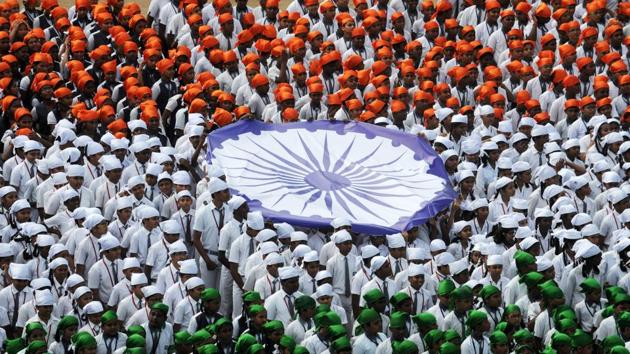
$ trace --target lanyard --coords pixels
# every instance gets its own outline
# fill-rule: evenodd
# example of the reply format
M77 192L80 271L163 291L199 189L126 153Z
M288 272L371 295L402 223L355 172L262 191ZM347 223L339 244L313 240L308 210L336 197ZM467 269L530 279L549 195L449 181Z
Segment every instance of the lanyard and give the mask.
M112 286L112 288L115 284L112 274L109 269L109 268L105 262L105 259L102 259L102 262L107 272L109 278L111 282ZM113 265L113 262L112 263Z
M483 353L484 343L483 336L481 340L482 341L477 341L475 338L471 337L471 343L473 347L473 352L477 352L475 342L479 342L478 343L480 347L478 353L481 354Z

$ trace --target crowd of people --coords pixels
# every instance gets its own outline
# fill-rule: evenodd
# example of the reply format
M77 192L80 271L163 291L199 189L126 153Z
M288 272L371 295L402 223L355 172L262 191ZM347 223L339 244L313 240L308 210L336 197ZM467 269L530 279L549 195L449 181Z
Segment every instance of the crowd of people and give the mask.
M168 353L231 354L489 354L624 354L630 350L630 28L630 1L606 0L352 0L295 0L282 7L278 0L246 1L151 0L145 13L137 2L77 0L68 9L54 0L3 0L0 4L0 83L2 168L0 178L0 345L8 354L164 354ZM244 118L279 124L319 120L356 121L414 134L436 150L457 196L450 205L423 224L390 235L358 233L343 214L317 230L276 222L249 208L246 198L231 192L226 170L206 160L208 134Z

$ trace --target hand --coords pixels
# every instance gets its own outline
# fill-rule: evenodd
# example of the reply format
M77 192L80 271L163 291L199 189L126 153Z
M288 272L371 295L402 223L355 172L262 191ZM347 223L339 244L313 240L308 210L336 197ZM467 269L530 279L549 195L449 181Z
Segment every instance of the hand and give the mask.
M210 260L207 261L206 262L205 261L207 270L212 271L216 269L217 269L217 264Z

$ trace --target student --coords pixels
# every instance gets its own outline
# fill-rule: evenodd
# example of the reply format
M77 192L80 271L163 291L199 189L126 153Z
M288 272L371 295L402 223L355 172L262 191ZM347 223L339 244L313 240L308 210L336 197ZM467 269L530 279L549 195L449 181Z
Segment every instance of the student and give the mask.
M355 338L353 349L353 353L375 353L378 346L388 338L382 333L380 332L381 326L380 316L374 309L364 309L358 317L357 320L361 326L362 334Z
M205 288L201 293L200 298L201 308L190 320L187 326L187 331L193 335L198 329L206 327L222 319L222 315L219 311L221 300L221 296L216 288Z
M151 310L148 322L145 322L142 326L147 334L146 339L146 347L148 351L157 354L165 354L168 352L168 348L173 344L173 334L172 325L166 321L169 308L160 302L151 305Z
M500 290L496 286L492 285L485 285L482 289L479 295L483 300L483 307L480 308L479 311L486 313L488 318L489 324L489 328L487 332L494 332L495 327L500 323L503 317L502 298Z
M187 330L188 325L191 320L202 308L201 299L201 295L204 290L205 286L202 279L198 277L192 277L185 282L185 285L187 293L186 297L178 302L175 308L173 316L173 330L177 332L180 330Z
M123 277L122 269L123 267L123 262L120 258L120 242L114 236L106 235L99 239L99 243L101 259L92 266L88 272L88 286L92 291L95 297L100 299L102 303L107 303L114 287Z
M491 344L489 338L483 334L489 331L490 327L490 324L487 317L487 314L481 311L473 310L468 315L466 323L470 331L470 335L461 343L461 350L462 354L490 353L490 348Z
M97 354L111 354L124 346L127 340L127 335L119 331L119 322L114 312L110 310L102 314L101 319L101 324L102 332L95 337L97 344Z
M295 303L295 307L298 317L290 323L285 330L285 334L293 338L296 342L301 343L305 336L306 332L307 332L314 327L313 317L315 314L316 302L311 296L303 295L296 299Z

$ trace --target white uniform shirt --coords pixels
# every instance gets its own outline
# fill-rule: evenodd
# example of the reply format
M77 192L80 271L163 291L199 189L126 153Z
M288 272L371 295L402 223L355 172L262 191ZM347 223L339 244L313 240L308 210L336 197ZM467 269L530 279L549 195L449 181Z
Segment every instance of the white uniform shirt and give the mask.
M96 262L89 270L87 280L89 289L97 289L101 302L107 303L111 294L113 288L119 281L125 277L122 271L123 264L121 259L117 259L112 262L103 257L100 261Z

